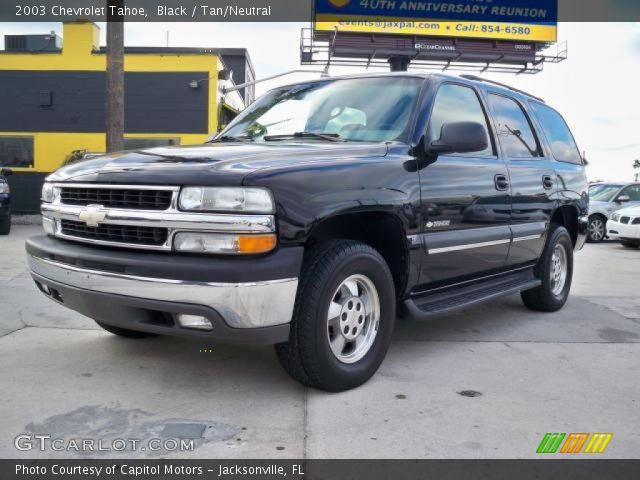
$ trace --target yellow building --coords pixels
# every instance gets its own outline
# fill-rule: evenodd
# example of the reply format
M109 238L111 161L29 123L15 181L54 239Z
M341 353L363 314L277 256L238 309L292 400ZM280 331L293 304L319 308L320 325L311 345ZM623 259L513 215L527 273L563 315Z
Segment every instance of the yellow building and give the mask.
M28 45L29 36L7 38L5 50L0 52L0 167L11 167L15 174L11 177L14 211L39 211L39 192L45 175L60 167L66 156L75 150L105 152L105 87L106 49L99 46L99 26L89 22L64 23L62 41L54 34L35 38L41 43L35 47ZM244 96L235 91L222 97L221 88L231 82L228 70L220 54L214 50L187 48L127 47L125 51L125 149L132 149L161 145L201 143L244 107ZM249 66L250 62L245 50L234 49L235 54L243 51Z

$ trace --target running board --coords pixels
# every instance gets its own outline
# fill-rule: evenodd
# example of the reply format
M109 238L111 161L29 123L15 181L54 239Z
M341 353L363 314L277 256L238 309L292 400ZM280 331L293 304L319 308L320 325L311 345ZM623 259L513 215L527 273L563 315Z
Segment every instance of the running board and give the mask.
M463 286L455 286L424 293L406 300L404 305L410 318L425 319L434 315L438 315L465 308L491 300L537 287L541 284L541 280L535 277L532 269L502 275Z

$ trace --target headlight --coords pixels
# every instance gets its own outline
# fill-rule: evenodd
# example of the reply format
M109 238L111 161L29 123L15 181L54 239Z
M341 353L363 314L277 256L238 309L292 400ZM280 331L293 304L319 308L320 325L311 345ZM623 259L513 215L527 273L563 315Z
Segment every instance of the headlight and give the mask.
M41 200L44 202L50 203L54 202L59 194L59 188L54 186L49 183L44 183L43 188L42 186Z
M182 252L222 254L253 254L264 253L273 250L276 245L276 234L271 234L251 235L208 233L184 232L180 232L175 234L173 242L174 250Z
M180 193L179 202L180 209L191 211L218 211L264 213L272 213L276 210L271 193L267 190L262 188L252 187L184 187Z
M619 222L620 216L621 215L617 214L614 213L611 218L613 220L611 221Z
M10 193L10 189L9 184L4 182L0 182L0 193L4 194L8 194Z

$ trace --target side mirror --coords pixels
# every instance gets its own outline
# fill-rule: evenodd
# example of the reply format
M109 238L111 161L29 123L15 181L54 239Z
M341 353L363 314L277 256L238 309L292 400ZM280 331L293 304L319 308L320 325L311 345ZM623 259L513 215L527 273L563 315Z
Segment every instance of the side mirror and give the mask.
M631 201L630 200L630 197L627 195L619 195L616 200L616 202L622 203Z
M13 174L12 170L7 168L3 168L0 173L4 176L9 176Z
M444 153L466 153L477 152L485 150L488 145L487 140L488 136L485 126L476 122L455 122L451 123L445 123L442 127L439 139L428 143L426 147L426 153L429 155L436 155Z

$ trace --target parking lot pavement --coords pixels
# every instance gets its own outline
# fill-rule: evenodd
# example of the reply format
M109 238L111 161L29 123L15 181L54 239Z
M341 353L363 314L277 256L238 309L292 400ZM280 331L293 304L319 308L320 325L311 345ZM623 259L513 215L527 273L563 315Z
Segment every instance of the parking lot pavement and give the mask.
M525 310L517 295L427 322L400 321L388 356L376 376L363 387L335 395L303 388L283 373L271 348L207 345L199 341L170 338L135 340L117 338L96 328L92 321L63 308L40 295L26 273L23 239L39 231L36 226L16 225L10 237L0 237L0 406L0 458L161 456L180 458L532 458L545 432L613 432L604 458L640 458L640 307L640 250L627 250L615 243L589 244L576 257L575 279L570 300L562 311L550 315ZM108 447L113 438L163 438L171 436L171 429L197 426L193 451L59 452L17 451L13 439L21 433L43 433L62 438L101 438Z

